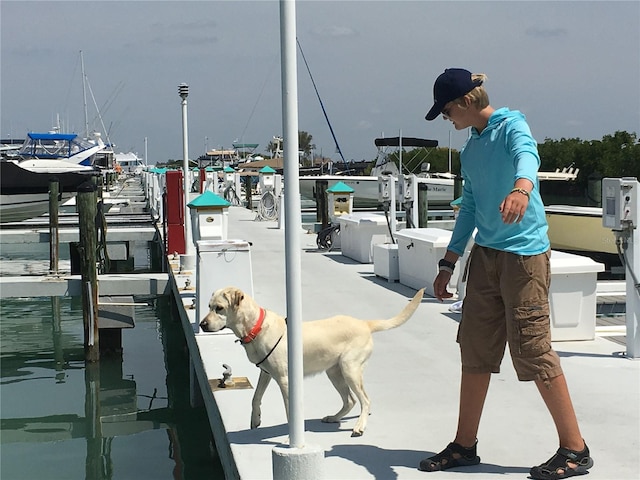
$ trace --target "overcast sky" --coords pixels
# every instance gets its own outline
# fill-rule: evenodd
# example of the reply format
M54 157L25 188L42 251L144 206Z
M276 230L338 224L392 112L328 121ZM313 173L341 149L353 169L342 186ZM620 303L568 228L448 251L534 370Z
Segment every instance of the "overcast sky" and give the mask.
M441 146L461 147L468 133L455 131L441 118L426 123L424 116L431 105L433 80L447 67L460 67L488 75L487 87L493 107L507 106L524 112L537 140L569 138L599 139L618 130L640 133L640 2L588 1L300 1L296 4L297 34L342 152L347 160L375 159L377 151L373 140L380 136L412 136L438 140ZM258 143L257 153L263 153L272 136L282 134L279 1L252 1L0 1L1 31L0 71L1 88L1 137L23 138L28 131L49 131L59 117L67 131L84 132L84 110L79 53L82 49L88 86L87 97L90 125L101 130L91 93L117 151L144 153L144 138L148 138L148 162L153 163L182 158L182 113L177 85L188 83L189 157L196 158L207 149L230 147L233 142ZM299 129L311 133L318 152L338 160L331 134L304 63L298 53Z

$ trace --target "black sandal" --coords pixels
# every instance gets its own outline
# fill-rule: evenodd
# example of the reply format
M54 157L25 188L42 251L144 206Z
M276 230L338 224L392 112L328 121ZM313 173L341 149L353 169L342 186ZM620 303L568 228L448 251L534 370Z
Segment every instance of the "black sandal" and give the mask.
M586 443L583 451L575 451L560 447L555 455L546 462L538 466L532 467L530 471L530 476L536 480L556 480L589 473L588 469L592 467L594 463Z
M440 471L456 467L476 465L480 463L480 458L476 453L477 442L473 447L466 448L459 444L452 442L441 452L431 457L422 460L419 465L419 470L427 472Z

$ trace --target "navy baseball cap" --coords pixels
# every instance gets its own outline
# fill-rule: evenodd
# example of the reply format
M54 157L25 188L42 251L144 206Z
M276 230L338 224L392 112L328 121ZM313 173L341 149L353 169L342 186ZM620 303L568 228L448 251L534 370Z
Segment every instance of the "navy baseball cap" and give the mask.
M435 119L442 111L446 104L466 94L478 86L482 84L482 80L472 80L471 74L468 70L457 68L448 68L436 80L433 88L434 104L425 117L429 121Z

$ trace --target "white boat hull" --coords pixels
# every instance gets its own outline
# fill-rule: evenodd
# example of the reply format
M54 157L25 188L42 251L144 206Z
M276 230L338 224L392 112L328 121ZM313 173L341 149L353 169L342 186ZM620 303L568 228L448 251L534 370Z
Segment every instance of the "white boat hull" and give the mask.
M37 193L39 194L0 195L0 223L17 222L43 215L49 212L49 197L48 193ZM66 192L61 193L62 202L66 201L74 197L76 193Z
M85 167L61 161L47 160L32 168L7 160L0 162L0 223L19 221L39 216L48 212L50 183L52 179L57 179L59 192L63 202L75 196L78 186L98 175L99 171L91 167Z
M561 205L550 205L545 207L546 216L549 227L548 234L552 249L617 254L613 231L602 226L602 208Z

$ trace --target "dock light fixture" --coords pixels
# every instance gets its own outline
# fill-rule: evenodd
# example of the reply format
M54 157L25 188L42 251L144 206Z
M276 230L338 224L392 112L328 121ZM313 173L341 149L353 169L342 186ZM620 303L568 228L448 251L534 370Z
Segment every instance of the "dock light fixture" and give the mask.
M187 102L189 87L185 82L178 85L178 92L181 99L182 111L183 143L183 183L184 197L183 202L185 215L184 221L185 247L184 264L191 266L191 258L195 258L191 232L190 223L185 216L188 209L187 205L189 202L190 180L188 145Z
M188 84L184 83L181 83L178 87L179 93L179 95L184 101L187 97L189 92L189 88Z

